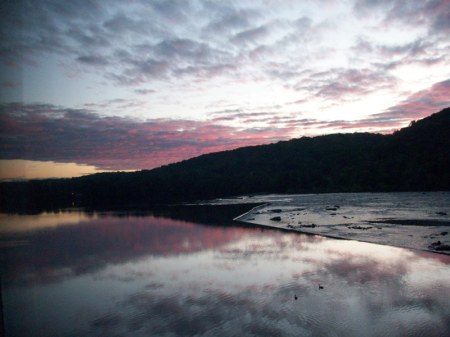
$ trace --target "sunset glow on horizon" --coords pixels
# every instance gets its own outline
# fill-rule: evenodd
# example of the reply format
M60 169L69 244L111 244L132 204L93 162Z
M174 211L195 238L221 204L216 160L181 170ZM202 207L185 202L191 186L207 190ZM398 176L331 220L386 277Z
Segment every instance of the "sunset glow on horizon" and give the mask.
M110 171L112 170L100 170L95 167L96 166L72 163L59 163L51 161L21 160L0 160L0 181L9 180L13 181L17 180L34 179L61 178L66 178L77 177L97 173Z
M266 0L252 1L172 0L135 1L131 2L83 0L69 1L45 0L41 1L7 0L0 11L0 180L79 176L104 171L149 169L208 153L302 137L336 133L365 132L390 133L450 105L450 0L395 1L353 0L284 1Z

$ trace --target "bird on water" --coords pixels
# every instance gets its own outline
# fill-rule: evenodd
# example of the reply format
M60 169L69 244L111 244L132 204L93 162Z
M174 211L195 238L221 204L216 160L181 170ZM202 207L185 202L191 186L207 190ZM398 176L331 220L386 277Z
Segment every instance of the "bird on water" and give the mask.
M323 286L319 284L319 290L321 289L325 289L324 288Z

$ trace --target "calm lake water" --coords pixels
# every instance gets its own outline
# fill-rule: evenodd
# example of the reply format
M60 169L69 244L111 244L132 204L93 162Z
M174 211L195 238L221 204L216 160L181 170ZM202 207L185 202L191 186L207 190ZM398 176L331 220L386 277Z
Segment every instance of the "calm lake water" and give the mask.
M121 212L88 213L77 211L28 215L0 215L3 308L6 336L410 336L450 336L450 256L378 245L239 225L226 220L240 213L223 207L217 210L210 206L207 213L198 208L193 211L171 211L139 213Z

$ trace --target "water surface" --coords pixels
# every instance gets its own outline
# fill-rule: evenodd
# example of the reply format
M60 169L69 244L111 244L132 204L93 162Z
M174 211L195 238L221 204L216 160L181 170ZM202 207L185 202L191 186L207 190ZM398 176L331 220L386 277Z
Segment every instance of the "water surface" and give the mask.
M450 334L450 256L366 243L245 226L217 220L201 221L178 212L172 218L169 213L90 212L73 211L24 216L1 216L3 306L6 336L446 336Z

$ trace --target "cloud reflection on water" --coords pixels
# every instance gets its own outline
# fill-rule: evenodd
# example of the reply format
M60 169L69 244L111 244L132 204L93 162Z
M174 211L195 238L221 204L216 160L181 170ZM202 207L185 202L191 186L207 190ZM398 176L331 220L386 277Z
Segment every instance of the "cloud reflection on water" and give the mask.
M248 227L207 226L185 221L149 216L131 216L117 217L110 215L92 218L75 226L62 226L28 233L29 247L15 247L9 253L17 264L6 270L7 288L22 301L20 321L8 323L26 326L31 332L36 326L49 336L74 334L89 336L145 336L150 335L197 336L276 336L383 336L441 336L450 333L450 257L392 247L292 233ZM30 318L39 307L42 315L63 306L69 318L56 326L41 326ZM48 293L53 295L51 308L45 306ZM27 253L35 254L27 260ZM318 290L319 282L325 289ZM75 302L73 293L79 293ZM35 302L29 302L29 293Z
M40 227L36 230L9 234L2 237L4 241L20 240L29 244L25 246L15 247L2 251L5 257L4 274L4 281L34 283L56 281L61 277L73 276L82 274L95 272L109 264L120 264L151 255L161 256L186 254L209 249L213 249L235 239L253 233L248 228L238 227L206 227L190 222L175 220L148 215L140 216L119 217L112 215L104 215L80 220L76 226L68 225L49 228Z
M295 336L310 335L324 336L329 334L332 329L337 336L373 336L382 335L401 336L406 335L417 336L425 334L429 336L440 336L450 328L447 323L449 318L448 295L443 297L432 293L411 293L407 288L412 286L404 279L407 273L406 268L397 273L394 268L387 268L391 271L378 276L380 265L365 272L363 283L349 283L345 274L341 273L337 267L340 263L324 271L319 271L322 266L317 266L316 271L326 281L324 290L318 290L314 281L318 275L313 272L306 273L296 281L289 281L269 287L265 283L255 284L247 284L246 280L237 281L242 287L227 287L218 280L219 287L215 288L200 278L203 271L198 272L198 287L175 289L169 285L164 291L160 289L136 293L120 304L121 317L110 326L93 329L106 334L122 329L128 334L132 333L145 334L171 333L176 336L209 335L256 335L260 336L289 335ZM348 270L352 265L356 269L364 268L358 260L349 259ZM293 299L293 293L298 295L298 302ZM448 282L443 291L449 292ZM368 277L374 282L367 283Z
M332 331L337 336L377 336L381 335L400 336L440 336L449 331L450 308L449 257L443 264L431 254L418 254L409 250L363 243L357 243L347 246L348 241L340 241L317 237L272 231L260 235L246 237L231 241L214 252L212 261L207 265L201 265L206 253L201 252L189 262L174 280L169 280L165 276L178 271L171 266L173 257L168 257L164 262L167 269L158 269L162 276L154 275L157 280L166 280L163 287L137 292L118 304L119 320L113 322L113 326L91 327L94 331L107 334L122 329L128 334L171 333L176 336L208 335L309 336L327 336ZM427 280L419 277L425 264L433 275ZM319 290L318 283L324 284L325 289ZM294 294L298 295L298 300L293 299Z

